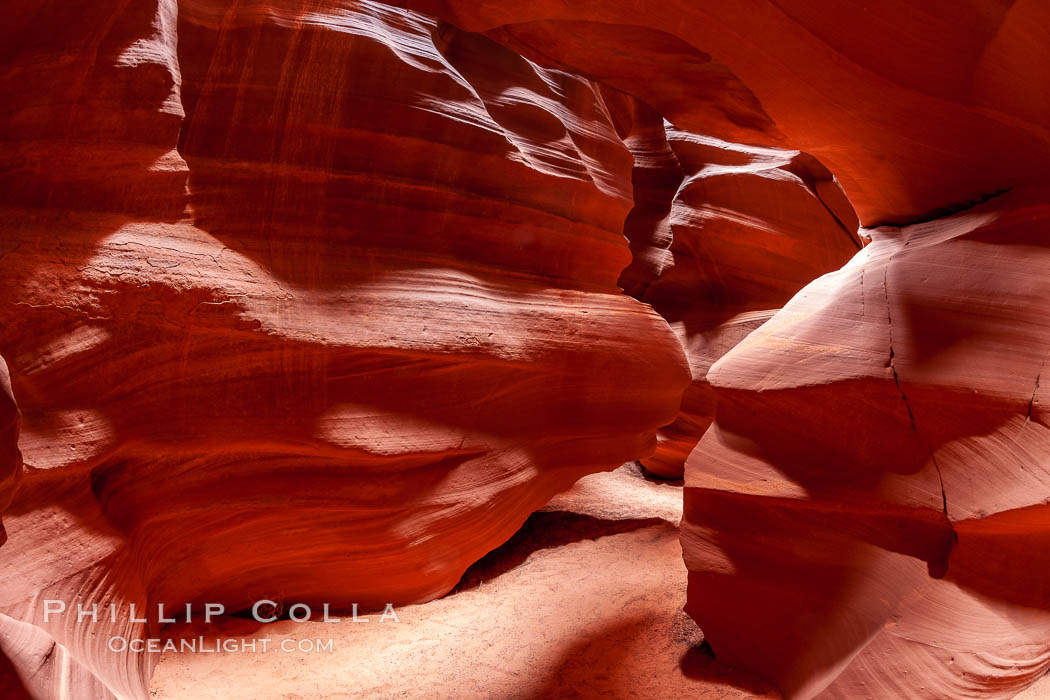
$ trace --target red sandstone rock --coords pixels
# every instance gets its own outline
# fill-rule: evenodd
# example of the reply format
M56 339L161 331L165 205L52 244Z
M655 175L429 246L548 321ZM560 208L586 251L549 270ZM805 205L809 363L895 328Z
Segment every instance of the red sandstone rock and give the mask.
M795 151L744 146L671 128L667 132L668 143L686 176L674 196L668 222L673 242L669 250L674 261L636 297L650 304L672 325L689 358L694 381L685 394L677 421L660 431L658 451L644 462L648 469L665 477L682 478L684 462L715 415L715 399L705 377L711 364L767 319L810 280L843 265L860 247L857 223L834 178L812 158Z
M142 635L157 629L129 621L126 606L215 602L235 611L261 598L367 608L434 598L451 589L467 566L511 535L529 514L584 474L615 466L653 450L655 429L673 420L689 373L680 347L663 319L615 286L630 257L621 226L631 206L631 160L592 82L538 67L499 45L415 14L364 2L347 10L184 1L174 17L96 5L81 26L69 23L56 36L10 36L8 52L47 80L27 87L0 125L6 137L34 144L33 165L6 204L0 339L25 416L23 450L31 470L8 519L12 539L0 555L0 609L16 623L4 652L22 667L34 668L50 636L73 661L73 692L142 695L152 659L105 650L111 634ZM92 101L81 165L69 170L47 160L78 134L75 121L52 133L43 125L64 118L66 94L48 87L74 77ZM43 598L119 605L120 617L88 632L71 615L42 621ZM131 124L142 143L125 155Z
M668 142L663 117L645 103L606 86L601 92L618 133L631 153L634 160L632 175L633 207L624 222L623 232L630 244L632 261L621 273L618 284L628 294L638 299L644 296L647 288L676 263L671 249L673 240L671 217L676 195L686 175Z
M1050 153L1050 94L1043 90L1050 67L1050 43L1043 40L1050 26L1050 7L1036 0L1009 3L984 0L963 5L949 0L874 3L749 0L734 3L642 2L635 0L541 0L525 3L478 3L471 0L393 0L395 4L438 15L464 29L501 36L544 37L543 52L554 55L559 66L601 76L602 80L649 102L681 128L728 137L711 131L709 119L678 118L696 111L683 105L691 98L687 89L676 107L657 104L663 73L689 75L709 58L728 69L755 97L776 128L766 143L810 152L838 178L865 226L912 221L961 206L1007 188L1042 179ZM719 94L717 86L735 84L711 66L710 77L699 80L701 95ZM746 129L770 132L769 124L743 119ZM735 89L725 95L741 106ZM637 55L630 49L632 42L643 42ZM753 114L734 107L733 114Z
M709 376L719 396L718 420L688 463L685 555L692 572L689 607L720 655L769 675L791 696L953 697L1010 696L1046 669L1050 643L1042 561L1028 562L1043 546L1047 485L1038 396L1047 340L1040 314L1048 296L1041 281L1045 194L1004 197L975 210L968 207L1012 188L1044 187L1050 144L1046 73L1050 68L1050 10L1041 3L821 3L752 1L730 4L541 1L524 5L427 0L406 3L495 37L541 36L558 66L596 72L626 92L656 104L648 84L661 49L647 44L642 63L615 41L592 42L601 55L585 55L580 34L638 37L637 25L679 38L731 70L755 96L778 130L759 142L808 150L837 175L864 223L871 226L927 220L899 233L880 228L875 243L842 271L812 283L766 326L715 364ZM688 53L669 40L666 56Z
M21 477L22 469L22 461L18 445L20 417L12 392L6 363L0 357L0 547L6 541L6 533L2 520L3 511L9 504Z
M672 325L689 358L694 381L685 394L678 418L659 432L657 452L643 461L648 470L664 477L681 479L686 459L714 416L715 400L705 378L709 365L765 320L808 281L843 264L861 245L855 216L833 176L812 158L796 151L745 146L675 129L647 104L606 87L602 92L615 124L635 160L633 174L634 206L623 225L634 257L618 282L629 295L651 304Z
M779 142L784 138L752 92L726 66L673 33L635 24L640 18L613 24L592 21L548 20L515 23L494 28L486 35L541 64L588 76L604 85L635 97L680 128L729 141L749 144Z
M332 653L173 653L164 655L151 680L151 698L170 700L251 700L306 696L376 700L399 697L516 698L592 697L778 699L776 692L730 670L702 651L700 630L680 611L686 588L676 527L682 508L680 487L645 481L633 466L587 476L531 517L508 542L471 567L453 593L439 600L398 608L400 624L381 624L373 614L370 624L277 623L260 627L240 618L223 618L214 625L176 626L171 632L191 638L263 638L277 646L281 639L335 638Z

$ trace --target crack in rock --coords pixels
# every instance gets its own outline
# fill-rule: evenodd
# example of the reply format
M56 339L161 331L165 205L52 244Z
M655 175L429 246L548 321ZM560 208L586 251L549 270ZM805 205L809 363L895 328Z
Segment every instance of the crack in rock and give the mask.
M902 386L902 381L895 364L895 351L893 345L891 306L888 291L888 270L893 258L892 254L884 267L884 289L888 329L889 356L887 365L891 371L898 391L906 409L910 423L918 441L926 448L937 474L942 497L942 509L944 514L948 519L948 510L946 494L942 472L931 447L921 436L911 404ZM950 517L948 521L951 527Z

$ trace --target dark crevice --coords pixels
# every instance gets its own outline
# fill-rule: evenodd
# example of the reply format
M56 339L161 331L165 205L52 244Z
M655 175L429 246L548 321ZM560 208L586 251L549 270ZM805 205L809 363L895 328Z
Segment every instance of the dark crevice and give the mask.
M866 303L864 287L864 282L866 267L862 266L860 268L859 285L861 308L861 317L863 320L866 316ZM892 345L891 350L892 352Z
M850 231L849 228L821 196L816 187L815 182L810 181L803 177L789 167L780 168L800 177L804 185L809 192L820 204L831 218L837 225L847 236L858 251L864 247L857 231Z
M44 670L54 655L57 649L57 642L53 641L48 651L41 660L38 665L37 672Z
M859 252L864 246L856 230L851 232L848 228L834 211L822 198L814 187L809 187L811 192L841 229L845 232L852 244L856 247Z
M857 250L861 250L865 246L856 228L852 229L822 196L817 185L821 182L838 187L843 196L843 203L850 207L850 212L853 216L856 224L856 214L848 200L847 196L834 176L821 162L808 153L801 152L785 166L781 166L781 169L791 173L800 179L809 192L821 205L838 226L845 233Z
M527 566L529 557L535 552L560 548L573 543L626 533L649 527L670 528L675 526L660 518L634 518L618 520L609 520L569 511L539 511L531 515L522 526L507 542L493 550L469 567L451 593L475 589L521 566Z
M926 212L916 216L884 221L866 225L865 228L872 229L883 227L892 227L901 228L918 224L936 221L975 207L1011 191L1013 187L1008 187L989 192L978 196Z
M1027 408L1026 417L1026 422L1031 419L1034 401L1037 392L1040 387L1041 372L1037 376L1035 380L1035 388L1034 388Z
M1034 406L1034 401L1041 385L1041 376L1050 357L1050 351L1044 357L1039 370L1035 379L1034 386L1027 408L1025 423L1029 422L1031 418Z

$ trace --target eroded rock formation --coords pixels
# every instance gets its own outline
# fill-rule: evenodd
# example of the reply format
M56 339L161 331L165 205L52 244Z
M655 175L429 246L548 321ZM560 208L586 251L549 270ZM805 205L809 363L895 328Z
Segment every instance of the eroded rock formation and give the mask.
M717 420L688 461L684 548L691 575L690 608L719 655L767 675L792 697L1008 697L1045 672L1050 646L1042 563L1028 564L1045 531L1046 454L1038 401L1048 339L1039 314L1050 293L1041 282L1050 114L1044 83L1050 66L1050 11L1041 3L819 3L754 1L732 4L543 1L514 6L443 0L412 0L406 3L503 41L535 42L559 65L593 75L651 103L681 129L721 136L702 124L709 113L659 99L667 88L652 76L661 56L690 57L689 71L709 58L729 68L754 95L771 122L739 120L758 135L743 141L810 151L838 178L875 241L842 271L812 283L766 325L716 363L709 376L718 398ZM638 55L621 48L656 31L669 41L646 41Z
M834 178L813 157L794 151L736 144L674 128L642 105L637 108L634 129L625 140L635 156L635 206L624 225L636 255L619 280L626 292L652 305L673 328L689 358L693 381L684 395L677 420L660 431L657 451L643 462L649 471L668 478L682 478L685 461L712 420L717 402L705 376L711 364L767 319L809 281L844 264L862 245L855 216Z
M807 697L824 690L827 697L1010 697L1050 668L1050 595L1043 572L1050 476L1043 456L1050 445L1040 380L1050 345L1050 329L1040 312L1050 288L1040 271L1050 260L1041 240L1050 214L1044 193L1013 193L954 216L904 228L872 229L872 243L846 267L809 285L778 314L714 365L708 376L719 397L718 419L690 458L683 543L690 570L690 609L719 653L777 680L787 695Z
M993 192L1043 179L1050 146L1046 133L1050 96L1041 87L1047 80L1050 47L1042 39L1050 25L1050 13L1039 0L979 1L962 6L950 0L935 0L918 6L902 2L882 3L749 0L731 5L672 0L660 4L635 0L540 0L528 3L477 3L470 0L390 0L393 4L430 13L463 28L502 40L507 32L544 37L544 51L565 68L592 75L646 101L679 127L733 141L787 146L812 154L838 178L865 226L915 221L981 200ZM666 86L682 70L695 79L672 92ZM723 134L713 123L746 129L750 137ZM715 108L700 106L710 94L716 96ZM730 117L711 121L712 112Z
M451 589L467 566L511 535L531 512L586 473L610 468L653 450L655 429L673 420L689 373L682 350L664 320L615 286L631 257L621 226L632 205L631 154L617 135L594 83L537 66L498 44L423 16L367 2L340 9L188 2L92 7L83 26L67 23L62 33L8 37L12 73L4 90L17 96L1 128L20 150L7 152L8 164L24 163L5 206L2 348L25 414L23 449L31 470L16 502L0 571L6 655L25 668L45 668L26 684L141 696L152 659L106 650L108 636L154 633L158 623L131 623L126 609L211 601L237 611L260 599L366 608L431 599ZM71 614L42 619L44 598L100 605L103 618L94 629ZM69 653L64 675L46 672L47 662ZM84 105L85 120L68 120L69 103ZM120 610L117 621L106 620L111 602ZM28 22L24 7L4 11Z

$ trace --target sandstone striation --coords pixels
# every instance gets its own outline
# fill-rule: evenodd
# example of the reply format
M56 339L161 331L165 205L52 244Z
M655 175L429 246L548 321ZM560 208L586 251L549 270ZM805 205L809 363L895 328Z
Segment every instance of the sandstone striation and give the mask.
M528 44L561 67L594 76L653 105L681 130L727 138L710 127L710 110L684 107L688 97L657 103L666 91L653 76L661 56L668 58L664 76L705 65L705 57L725 67L752 93L770 120L737 120L756 134L739 141L812 153L839 181L875 241L842 270L811 283L767 324L715 363L708 375L717 401L717 419L687 463L683 548L691 574L689 606L719 656L765 674L790 697L1010 697L1045 672L1050 646L1042 563L1030 560L1041 548L1047 487L1039 402L1047 341L1039 314L1048 297L1041 278L1050 124L1045 79L1050 61L1050 10L1042 3L828 3L752 1L727 4L544 1L515 6L443 0L411 0L404 3L504 41ZM666 41L646 40L637 54L622 48L656 31Z
M625 0L539 0L527 3L479 3L468 0L391 0L395 4L439 16L461 28L502 38L507 32L544 36L543 50L564 68L590 74L648 102L679 127L733 141L785 146L811 154L836 175L864 225L914 222L982 199L990 193L1042 179L1050 152L1046 121L1050 112L1050 96L1041 88L1050 69L1050 44L1042 40L1050 24L1050 9L1036 0L1014 2L933 0L920 6L904 2L879 3L748 0L730 5L673 0L657 4ZM710 108L684 106L695 97L699 103L705 94L733 102L725 112L752 133L752 138L737 137L711 129ZM652 96L666 91L664 77L705 65L714 60L697 93L679 86L675 108ZM755 118L754 106L734 85L751 93L769 121Z
M10 36L11 64L28 66L4 88L16 95L2 123L9 162L26 163L6 199L0 343L26 418L22 447L31 470L12 509L0 578L6 656L22 669L40 667L53 646L68 655L67 672L26 679L58 693L142 696L152 660L103 648L109 635L153 635L159 623L135 624L126 611L213 601L234 612L259 599L366 608L433 599L453 587L467 566L512 535L530 513L585 474L611 468L653 450L655 429L674 420L689 373L681 348L664 320L615 285L631 258L622 224L632 205L632 156L616 133L597 87L585 78L539 67L498 44L415 13L366 2L339 9L291 4L184 2L131 8L95 4L82 26L69 22L53 35ZM118 605L119 619L78 626L74 614L42 619L42 599ZM68 103L84 100L84 122L68 121ZM25 7L8 7L4 13L28 22ZM51 88L76 83L76 95Z

